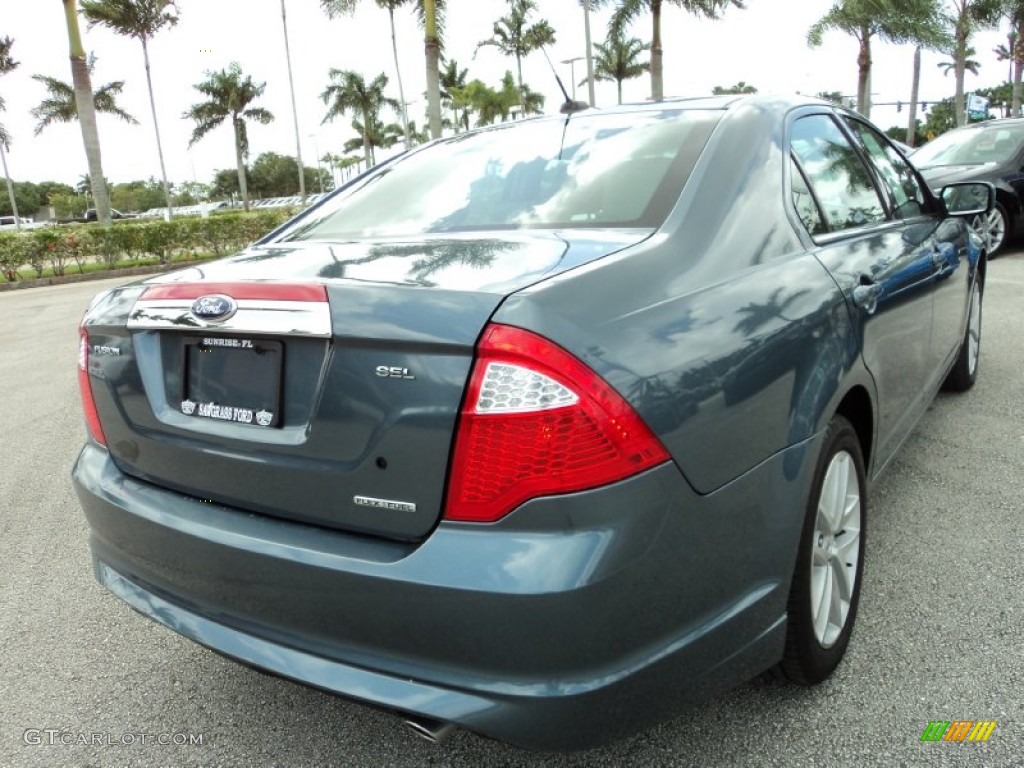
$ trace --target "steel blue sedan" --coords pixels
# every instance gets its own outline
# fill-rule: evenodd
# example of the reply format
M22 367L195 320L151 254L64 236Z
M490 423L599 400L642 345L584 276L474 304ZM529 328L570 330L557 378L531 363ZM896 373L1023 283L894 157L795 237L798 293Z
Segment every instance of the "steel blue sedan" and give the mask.
M536 749L574 749L602 743L678 713L685 705L769 670L801 686L824 681L841 661L853 632L865 558L865 519L870 489L942 386L967 391L977 378L986 265L984 248L965 221L993 210L991 185L952 184L936 196L879 130L853 112L808 99L753 96L665 102L522 121L441 139L372 169L236 256L122 287L96 297L83 319L78 371L89 435L72 475L89 524L96 578L129 606L174 631L245 664L397 713L419 734L438 741L454 726Z

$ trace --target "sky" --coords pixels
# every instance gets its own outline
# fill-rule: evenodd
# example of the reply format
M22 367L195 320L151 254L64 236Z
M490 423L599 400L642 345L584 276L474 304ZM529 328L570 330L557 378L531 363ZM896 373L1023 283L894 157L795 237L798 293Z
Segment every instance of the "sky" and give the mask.
M259 103L277 117L272 124L250 126L250 160L266 150L294 156L296 147L281 20L281 0L178 0L179 25L160 32L149 44L157 111L169 179L174 183L189 181L210 182L216 169L235 168L231 125L218 127L190 149L192 123L181 115L203 97L193 88L210 72L236 62L267 90ZM663 11L665 96L699 96L743 80L765 92L857 92L856 40L840 33L828 33L821 48L807 47L806 30L829 9L832 0L747 0L745 10L729 8L718 21L697 19L668 4ZM78 123L50 126L36 138L30 110L44 98L45 89L30 76L37 73L71 81L67 38L61 4L53 0L0 0L0 35L14 38L13 56L22 66L0 79L6 109L0 119L14 138L7 161L14 180L76 182L88 171ZM382 72L388 75L390 96L398 97L387 12L368 0L352 16L328 21L317 0L286 0L303 160L308 167L329 151L341 155L343 142L355 136L349 117L322 124L326 108L320 97L332 68L357 70L368 80ZM104 172L112 183L160 176L140 42L99 27L90 28L82 21L85 48L98 56L93 85L125 80L120 105L141 123L133 127L105 114L98 117ZM515 70L515 62L492 48L475 49L508 6L503 0L450 0L444 50L474 77L496 87L506 70ZM537 18L546 18L557 34L549 55L567 88L586 77L585 62L561 63L585 53L583 12L577 0L542 0ZM396 13L399 60L410 118L422 127L426 112L423 37L410 7ZM913 48L875 43L873 89L875 103L909 99ZM1004 29L979 33L973 40L981 75L967 75L967 90L1005 82L1008 68L991 50L1007 40ZM524 63L524 81L547 97L546 111L555 112L563 99L543 55L534 52ZM923 54L921 100L934 101L953 94L953 76L944 76L937 65L949 57L929 51ZM898 115L895 107L875 107L871 116L882 128L906 124L906 111ZM624 84L625 101L643 101L650 92L648 75ZM593 41L604 40L610 11L591 11ZM597 107L616 103L615 83L597 83ZM643 16L629 32L647 42L651 31L650 16ZM586 99L586 86L577 87L576 97ZM386 122L400 122L397 115L385 116Z

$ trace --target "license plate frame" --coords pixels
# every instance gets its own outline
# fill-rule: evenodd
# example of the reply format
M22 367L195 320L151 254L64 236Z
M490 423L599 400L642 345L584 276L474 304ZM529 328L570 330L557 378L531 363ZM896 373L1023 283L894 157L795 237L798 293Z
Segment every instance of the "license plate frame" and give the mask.
M178 410L187 416L264 428L281 426L281 404L284 369L284 345L280 340L251 337L205 335L183 337L181 348L181 397Z

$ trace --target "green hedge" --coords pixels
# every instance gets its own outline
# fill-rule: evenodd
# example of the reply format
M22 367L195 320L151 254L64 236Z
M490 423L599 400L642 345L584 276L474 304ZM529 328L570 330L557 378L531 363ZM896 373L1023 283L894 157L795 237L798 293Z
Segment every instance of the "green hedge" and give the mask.
M63 275L70 271L82 272L88 263L99 263L111 268L120 263L156 258L160 263L169 262L172 258L200 254L228 255L247 246L284 222L295 213L289 209L272 209L258 212L221 214L207 218L184 218L171 221L132 221L105 228L97 224L71 225L24 231L0 233L0 272L7 281L19 280L19 270L29 269L39 278L49 268L54 275Z

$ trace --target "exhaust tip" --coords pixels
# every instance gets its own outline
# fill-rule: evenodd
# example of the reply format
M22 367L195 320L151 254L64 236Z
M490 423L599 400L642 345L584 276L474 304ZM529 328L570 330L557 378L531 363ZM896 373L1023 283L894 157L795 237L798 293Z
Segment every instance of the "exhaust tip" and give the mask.
M403 723L417 736L434 744L439 744L447 739L455 728L454 724L428 718L412 716L407 716Z

